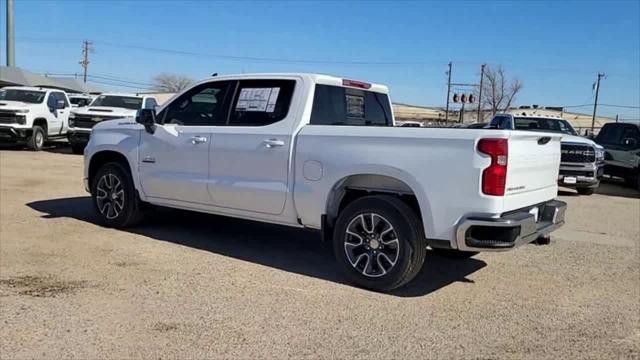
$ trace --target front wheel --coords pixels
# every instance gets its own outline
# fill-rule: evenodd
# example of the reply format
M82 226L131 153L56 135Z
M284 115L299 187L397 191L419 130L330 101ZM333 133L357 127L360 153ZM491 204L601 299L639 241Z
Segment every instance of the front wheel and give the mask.
M28 148L34 151L39 151L43 148L45 141L46 137L44 129L41 126L33 125L31 137L27 141Z
M389 291L404 285L414 278L422 267L425 259L427 245L421 222L413 210L398 198L384 195L362 197L348 205L340 214L337 220L334 232L334 252L338 265L347 278L358 286L377 291Z
M116 162L106 164L101 167L92 181L91 192L94 209L105 226L117 228L124 228L135 224L141 219L140 202L138 197L130 174L127 168L121 164Z

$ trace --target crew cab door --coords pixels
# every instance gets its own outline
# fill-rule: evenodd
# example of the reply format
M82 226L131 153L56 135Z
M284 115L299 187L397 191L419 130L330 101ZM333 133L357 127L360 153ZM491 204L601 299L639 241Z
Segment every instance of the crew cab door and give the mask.
M292 134L298 115L298 105L302 102L300 91L296 92L296 79L285 79L243 80L236 82L227 126L214 128L210 160L210 173L209 192L215 206L267 214L282 214L288 191L289 164L292 148Z
M207 188L209 173L209 156L212 145L212 129L217 125L224 124L228 107L226 103L229 99L229 82L221 81L199 85L189 90L166 106L157 116L158 123L154 133L142 132L139 150L139 164L140 180L144 194L151 198L189 203L207 204L211 203Z

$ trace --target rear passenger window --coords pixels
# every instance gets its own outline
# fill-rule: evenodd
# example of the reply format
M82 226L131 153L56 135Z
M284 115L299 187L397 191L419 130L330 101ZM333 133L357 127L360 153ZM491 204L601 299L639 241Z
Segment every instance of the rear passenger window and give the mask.
M314 125L340 125L363 126L391 126L392 115L388 95L380 93L336 86L324 85L317 84L315 91L314 100L310 123Z
M234 101L232 105L228 124L231 126L263 126L275 123L284 119L288 114L295 86L295 80L244 80L239 82Z

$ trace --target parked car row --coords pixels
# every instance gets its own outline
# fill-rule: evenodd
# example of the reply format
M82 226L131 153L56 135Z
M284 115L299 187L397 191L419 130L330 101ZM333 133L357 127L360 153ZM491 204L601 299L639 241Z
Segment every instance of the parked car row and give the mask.
M599 185L600 179L603 175L613 176L623 178L627 184L640 190L640 124L624 123L606 123L593 140L579 135L567 120L556 117L530 115L496 114L490 123L478 123L466 125L466 128L507 129L559 133L563 134L562 143L562 160L558 180L559 184L565 187L574 188L582 195L591 195Z
M137 111L144 106L157 106L155 98L151 96L138 94L102 94L96 97L90 95L80 94L68 95L63 90L40 87L11 86L0 89L0 141L24 144L33 150L37 151L41 150L46 141L66 138L69 142L74 153L81 154L88 141L91 128L100 121L122 118L133 120Z
M604 148L589 139L579 136L567 120L561 118L531 115L496 114L487 127L491 129L509 129L562 134L561 153L561 162L558 179L559 184L565 187L573 188L583 195L592 195L599 184L604 168Z

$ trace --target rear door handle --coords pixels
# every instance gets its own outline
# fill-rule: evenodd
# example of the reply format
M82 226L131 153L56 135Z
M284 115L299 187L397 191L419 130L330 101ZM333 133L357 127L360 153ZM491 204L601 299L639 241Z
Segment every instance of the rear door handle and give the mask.
M267 139L263 141L265 143L267 148L277 147L284 146L284 141L276 139Z
M201 136L195 136L191 137L191 143L195 145L198 144L202 143L206 143L207 141L207 137Z

